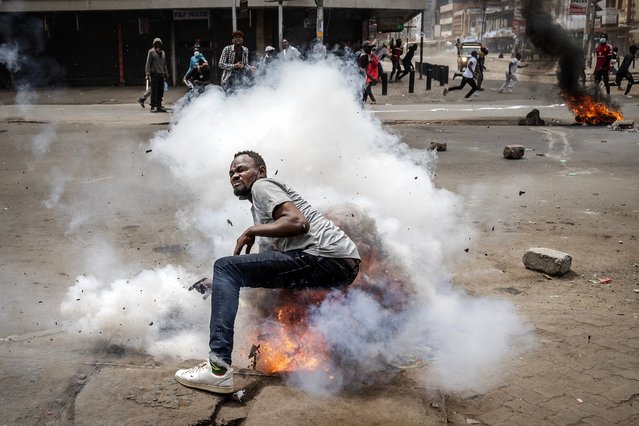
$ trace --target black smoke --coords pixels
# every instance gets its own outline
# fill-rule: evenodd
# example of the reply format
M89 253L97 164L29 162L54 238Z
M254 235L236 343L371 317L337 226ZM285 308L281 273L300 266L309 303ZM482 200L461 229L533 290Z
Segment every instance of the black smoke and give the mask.
M553 22L552 17L545 6L547 2L539 0L524 0L522 4L524 16L526 20L526 35L532 44L540 51L558 60L558 69L557 74L558 84L561 90L572 96L577 96L584 93L583 87L579 84L579 80L585 69L585 61L583 49L578 45L569 32L559 25Z

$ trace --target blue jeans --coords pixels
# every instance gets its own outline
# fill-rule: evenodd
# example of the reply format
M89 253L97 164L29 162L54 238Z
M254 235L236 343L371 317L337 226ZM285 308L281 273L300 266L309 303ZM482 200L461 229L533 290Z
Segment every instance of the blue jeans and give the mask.
M230 366L234 335L234 323L238 308L240 288L245 287L281 288L290 289L320 288L327 289L350 285L356 278L359 268L359 260L322 257L311 255L300 250L281 252L272 250L261 253L232 256L220 258L214 263L211 303L209 358L213 361L223 361Z

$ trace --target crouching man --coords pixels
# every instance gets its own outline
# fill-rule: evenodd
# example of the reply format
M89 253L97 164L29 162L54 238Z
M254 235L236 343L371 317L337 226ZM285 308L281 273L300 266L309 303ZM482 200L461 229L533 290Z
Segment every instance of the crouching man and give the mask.
M318 212L293 189L284 183L267 177L267 168L263 159L257 152L243 151L235 155L230 167L229 176L234 195L241 199L250 201L254 225L249 227L238 237L233 256L219 258L214 265L212 283L209 352L208 360L192 368L177 371L175 377L182 385L219 393L233 393L233 375L231 355L233 349L234 325L241 287L257 287L295 289L318 288L326 289L347 286L354 281L359 271L360 257L356 246L342 230ZM256 237L261 237L261 241L270 246L270 250L254 254L250 253Z

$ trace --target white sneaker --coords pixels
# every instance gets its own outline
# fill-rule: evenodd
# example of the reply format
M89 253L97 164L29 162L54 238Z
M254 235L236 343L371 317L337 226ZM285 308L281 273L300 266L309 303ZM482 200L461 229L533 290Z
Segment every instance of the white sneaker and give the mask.
M188 387L195 388L217 393L233 393L234 389L233 384L233 369L229 368L224 375L220 376L213 374L209 360L189 369L184 369L178 370L175 374L176 380L183 385Z
M479 97L481 95L479 93L475 92L474 95L475 97Z
M512 89L510 88L507 89L509 93L512 93Z
M629 94L624 96L627 98L630 99L634 98L633 97L633 96Z

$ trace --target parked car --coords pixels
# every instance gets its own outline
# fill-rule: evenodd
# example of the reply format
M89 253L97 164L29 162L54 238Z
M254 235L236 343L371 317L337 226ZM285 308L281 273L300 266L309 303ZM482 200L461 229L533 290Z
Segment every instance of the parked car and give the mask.
M481 47L481 43L477 42L463 42L460 47L457 62L458 68L461 73L465 68L472 51L479 51Z

